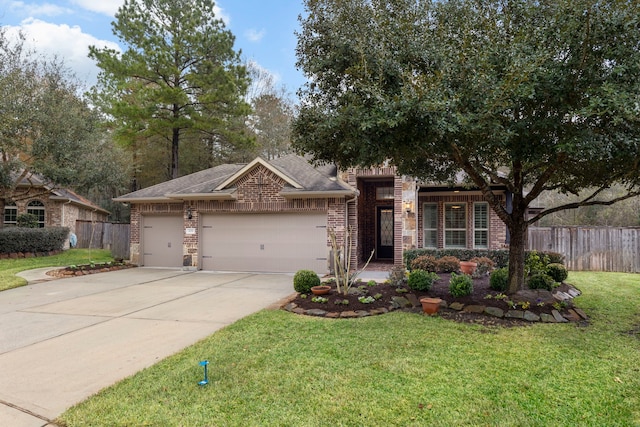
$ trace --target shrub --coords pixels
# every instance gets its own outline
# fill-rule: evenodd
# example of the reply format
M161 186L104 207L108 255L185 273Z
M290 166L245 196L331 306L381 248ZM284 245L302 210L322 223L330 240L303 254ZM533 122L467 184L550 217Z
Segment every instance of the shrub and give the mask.
M295 273L293 281L294 288L296 292L303 293L309 293L312 287L320 285L320 279L317 274L313 271L309 270L300 270Z
M28 228L20 227L11 227L0 230L0 253L43 253L53 251L62 250L64 245L65 240L69 234L69 229L64 227Z
M548 257L549 263L560 264L564 265L565 256L560 253L556 252L544 252L544 254Z
M414 270L420 269L426 271L435 272L436 268L437 262L435 257L430 255L423 255L414 259L411 263L411 269Z
M487 257L475 257L471 259L470 258L470 262L476 262L477 266L474 274L478 277L486 276L488 274L495 268L495 264L492 260Z
M464 274L460 274L452 273L451 275L449 287L450 294L455 297L460 297L464 296L469 295L473 292L473 285L471 276Z
M528 287L531 289L545 289L549 291L553 289L555 283L554 279L547 274L543 273L537 273L528 278Z
M550 263L547 267L547 274L556 282L563 282L568 276L568 272L566 268L565 268L563 264L555 263Z
M24 213L17 216L16 220L16 224L18 227L31 228L39 228L38 218L36 215L28 213Z
M495 270L491 273L490 278L489 284L491 289L502 292L506 291L508 288L508 267L504 267Z
M546 268L549 263L549 257L543 253L534 250L527 253L525 257L525 276L531 276L537 274L546 272Z
M422 270L418 269L414 270L409 274L408 283L409 288L413 290L424 291L428 291L431 287L434 281L440 278L433 272L429 272Z
M444 272L449 273L458 271L460 268L460 261L457 257L453 256L444 256L436 261L436 270L439 272Z
M406 272L405 268L402 266L395 265L390 272L387 279L390 285L395 287L399 287L404 286L406 278L405 274Z

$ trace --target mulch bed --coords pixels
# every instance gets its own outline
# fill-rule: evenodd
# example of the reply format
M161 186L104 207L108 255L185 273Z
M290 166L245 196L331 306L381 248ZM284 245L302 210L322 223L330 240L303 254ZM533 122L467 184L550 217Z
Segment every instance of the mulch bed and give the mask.
M507 301L517 302L526 300L525 296L516 295L503 299L494 298L500 293L489 288L489 277L473 278L473 293L467 296L454 298L449 292L450 273L439 273L440 279L436 281L428 292L410 290L403 286L407 293L398 292L397 288L388 284L378 283L374 286L370 286L363 282L353 287L360 289L361 294L351 294L346 296L339 294L333 284L330 293L323 296L328 298L328 302L324 303L313 302L311 294L304 296L299 294L286 305L284 309L305 315L310 309L313 314L320 310L326 311L332 314L325 317L344 317L341 313L366 312L374 314L381 314L390 309L394 297L403 297L415 303L425 296L441 298L447 304L441 308L438 315L444 318L460 322L507 326L524 325L529 325L533 322L520 319L492 316L485 313L476 313L460 309L453 309L451 305L469 307L474 306L495 307L507 312L514 309ZM581 311L574 306L572 300L568 300L560 310L557 301L548 293L543 293L541 298L536 298L528 295L530 303L526 310L537 316L546 315L552 315L552 311L556 310L569 320L583 323L587 322L585 318L576 318L574 310ZM373 296L377 294L379 298L368 304L358 301L359 296ZM574 287L563 282L554 292L569 292ZM402 309L421 313L423 308L416 306ZM524 311L523 306L519 305L516 310ZM348 300L348 304L336 303L344 300Z
M124 263L118 263L114 265L105 264L85 265L79 265L75 267L65 267L65 268L47 271L46 274L53 277L60 278L79 276L104 272L114 271L136 267L135 265Z

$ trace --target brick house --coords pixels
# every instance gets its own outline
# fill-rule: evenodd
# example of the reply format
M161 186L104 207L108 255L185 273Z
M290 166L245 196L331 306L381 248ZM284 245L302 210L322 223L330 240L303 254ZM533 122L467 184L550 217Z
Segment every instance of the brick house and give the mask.
M29 181L25 181L17 185L15 192L14 201L4 203L3 227L15 226L19 215L29 213L34 214L38 219L38 223L40 227L60 226L69 228L72 233L76 233L76 221L81 220L102 222L107 220L109 212L95 205L87 199L68 189L62 189L54 188L45 184L36 177L32 176Z
M423 184L409 177L398 176L391 167L339 171L332 164L316 167L300 156L289 155L269 161L259 158L247 164L226 164L152 186L114 199L131 206L131 261L137 265L209 270L284 272L293 272L303 268L322 273L327 273L331 248L329 234L334 231L339 244L343 244L346 231L351 230L358 262L366 259L373 249L375 260L402 264L403 250L416 247L458 247L498 249L506 244L506 229L477 191L462 188ZM502 192L506 204L506 192Z

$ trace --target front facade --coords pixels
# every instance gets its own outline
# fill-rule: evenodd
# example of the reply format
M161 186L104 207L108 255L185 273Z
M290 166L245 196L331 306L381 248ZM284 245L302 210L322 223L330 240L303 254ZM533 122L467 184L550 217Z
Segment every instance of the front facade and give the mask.
M290 155L269 161L259 158L246 165L223 165L137 191L115 199L131 205L131 261L137 265L223 271L295 272L300 269L310 269L322 274L329 272L331 256L331 233L335 234L339 246L344 244L346 233L350 233L354 244L354 261L363 262L372 254L375 261L402 264L403 249L419 247L460 247L496 249L504 247L506 240L505 227L483 200L479 192L423 185L410 178L396 175L394 168L352 169L341 173L332 166L313 167L302 157Z

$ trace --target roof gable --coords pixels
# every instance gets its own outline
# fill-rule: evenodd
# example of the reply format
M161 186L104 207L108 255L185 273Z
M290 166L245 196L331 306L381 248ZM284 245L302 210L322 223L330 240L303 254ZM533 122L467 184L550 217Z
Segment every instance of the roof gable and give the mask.
M300 184L264 160L260 157L257 158L233 175L220 184L215 190L222 190L226 189L234 184L257 167L261 166L267 169L293 187L299 189L304 188Z

